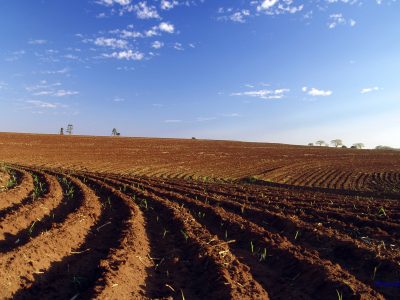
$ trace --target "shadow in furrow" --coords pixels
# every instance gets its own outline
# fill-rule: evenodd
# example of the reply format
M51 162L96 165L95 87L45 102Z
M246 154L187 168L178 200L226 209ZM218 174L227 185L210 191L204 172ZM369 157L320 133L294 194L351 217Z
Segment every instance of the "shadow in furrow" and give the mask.
M49 212L50 213L40 220L33 220L30 226L20 231L16 235L6 234L5 239L0 241L0 253L11 251L28 243L32 239L44 232L50 229L58 224L62 224L70 214L77 210L82 204L82 192L79 187L71 182L68 182L69 188L73 188L75 195L69 195L66 193L67 189L66 185L58 174L58 178L63 190L63 198L59 205ZM40 176L41 182L45 182L44 176ZM32 202L37 200L32 197Z
M124 237L122 233L126 230L129 225L126 221L130 218L130 211L128 207L108 190L91 180L85 179L88 184L96 193L101 198L102 206L102 210L101 215L96 224L92 226L82 245L72 253L60 261L53 263L51 267L43 274L37 274L31 285L27 288L20 290L14 295L13 299L72 299L93 299L93 284L96 282L102 284L100 279L105 271L100 265L101 260L106 258L112 249L118 247ZM118 265L119 261L115 261L115 265Z

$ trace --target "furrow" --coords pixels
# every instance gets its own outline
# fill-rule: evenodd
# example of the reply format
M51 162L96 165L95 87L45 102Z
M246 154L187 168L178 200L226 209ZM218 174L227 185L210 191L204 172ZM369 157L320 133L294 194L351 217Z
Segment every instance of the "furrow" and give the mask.
M12 188L4 192L0 193L0 217L4 215L8 211L12 210L12 208L20 204L25 200L29 198L29 197L33 191L33 179L31 175L27 172L22 170L15 170L18 175L18 184Z
M134 194L142 197L151 202L157 212L164 215L165 214L169 216L170 221L174 223L175 231L180 230L184 240L183 245L189 244L189 250L192 254L193 272L199 272L204 275L199 276L186 290L196 298L200 298L209 297L215 299L229 298L236 299L246 298L253 299L268 299L268 294L252 276L249 271L249 267L241 263L229 250L228 244L212 235L194 219L192 214L184 207L170 201L166 198L158 196L131 185L129 188Z
M298 270L294 277L299 273L302 275L297 280L296 285L305 286L309 280L323 280L324 283L313 282L312 286L316 285L320 286L320 293L326 295L326 299L336 297L335 288L341 291L349 297L357 294L368 299L382 298L382 296L374 291L369 287L355 279L352 275L343 270L339 267L326 260L321 260L318 256L290 243L287 239L267 231L257 225L242 218L236 214L229 213L218 207L213 207L208 204L174 193L170 193L153 187L146 186L146 188L158 194L158 196L169 197L195 211L204 213L212 220L214 229L219 224L225 224L228 231L227 235L236 240L240 240L239 252L245 250L250 251L249 240L257 241L264 246L267 252L273 254L273 258L267 258L273 261L274 267L286 268L291 271ZM315 297L313 290L307 290L306 287L303 296L310 297ZM285 289L284 284L272 283L281 289ZM271 286L268 290L273 297L273 287ZM286 270L281 269L281 279ZM291 290L285 290L286 293L291 293ZM263 276L267 276L264 269ZM278 258L285 258L283 261Z
M77 209L72 213L60 224L56 223L47 231L42 232L33 239L25 244L18 247L12 252L6 253L0 256L0 269L8 271L0 274L0 298L27 299L52 299L50 291L58 291L58 286L54 282L46 287L44 280L52 268L72 252L77 250L85 239L89 232L90 228L94 225L100 214L100 205L96 197L92 191L75 179L69 178L67 179L74 188L75 192L70 201L77 202ZM71 276L67 282L70 282L72 275ZM50 278L54 281L54 276Z

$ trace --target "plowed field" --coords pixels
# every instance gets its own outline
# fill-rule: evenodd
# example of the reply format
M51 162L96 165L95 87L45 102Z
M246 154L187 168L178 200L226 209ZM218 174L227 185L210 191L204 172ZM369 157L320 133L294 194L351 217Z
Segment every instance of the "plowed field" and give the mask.
M400 206L398 190L400 154L394 151L359 151L340 149L320 149L282 145L230 142L47 136L0 134L0 161L4 162L0 174L0 299L298 299L400 299ZM359 183L359 188L344 184L330 185L327 178L346 183L349 179L338 170L352 173L363 172L372 178L369 185ZM382 182L391 184L381 189Z

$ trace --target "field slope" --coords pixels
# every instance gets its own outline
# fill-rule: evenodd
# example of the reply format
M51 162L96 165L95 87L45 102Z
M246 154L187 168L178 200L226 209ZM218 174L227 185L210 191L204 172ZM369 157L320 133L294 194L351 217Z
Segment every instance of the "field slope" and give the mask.
M400 202L400 153L393 151L364 151L269 144L217 141L36 135L0 133L0 220L0 299L326 299L400 299L400 294Z

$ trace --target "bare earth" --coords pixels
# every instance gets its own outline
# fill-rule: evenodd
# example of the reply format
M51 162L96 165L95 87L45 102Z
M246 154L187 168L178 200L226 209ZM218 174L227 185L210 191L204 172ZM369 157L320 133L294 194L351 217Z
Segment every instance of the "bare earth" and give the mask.
M0 299L317 299L400 299L400 152L340 149L272 144L193 140L67 136L0 133L0 186L6 186L13 174L17 180L11 187L0 189Z

